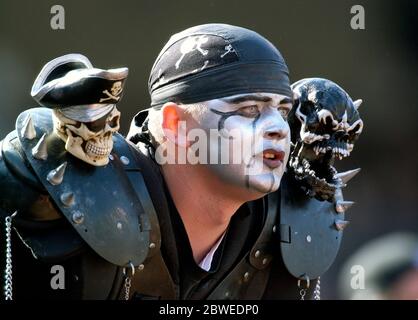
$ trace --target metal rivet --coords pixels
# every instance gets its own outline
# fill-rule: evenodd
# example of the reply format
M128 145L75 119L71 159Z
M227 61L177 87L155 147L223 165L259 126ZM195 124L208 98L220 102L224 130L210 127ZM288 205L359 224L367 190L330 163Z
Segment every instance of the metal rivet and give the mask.
M255 253L255 257L258 258L259 257L261 253L260 250L257 250Z
M63 193L60 197L61 202L67 207L72 206L75 202L75 197L73 193L71 192L65 192L67 193Z
M262 264L264 265L267 264L268 260L269 259L265 258L262 260Z
M343 213L349 209L349 208L355 204L353 201L337 201L336 205L336 209L335 207L337 213Z
M230 292L228 291L225 292L225 297L229 297L230 296Z
M337 219L334 223L335 228L339 231L343 231L347 226L349 223L349 221L341 220Z
M125 165L127 165L131 162L130 161L126 156L121 156L120 158L121 162Z
M245 272L243 278L244 276L244 281L248 281L250 275L249 272Z
M109 156L109 159L113 161L114 159L114 157L111 153Z
M156 243L150 243L149 248L153 249L153 247L154 249L156 245L154 244Z
M36 131L32 121L32 119L30 115L28 115L24 122L24 124L21 133L22 137L26 139L31 140L35 138L36 136Z
M77 210L74 214L73 212L72 218L73 222L77 224L79 224L83 222L84 218L84 214L78 211Z
M140 264L138 267L139 272L140 271L144 269L144 264Z
M306 236L306 240L309 244L312 240L312 239L310 235L308 235Z
M59 166L55 169L52 170L48 173L47 178L46 178L49 183L53 185L58 185L62 183L67 165L67 162L65 162Z
M120 231L122 229L122 225L119 221L117 224L117 227Z
M276 231L276 225L274 225L272 230L274 234Z
M45 160L48 158L47 147L46 137L46 133L44 133L36 145L33 147L32 152L33 157L39 160Z

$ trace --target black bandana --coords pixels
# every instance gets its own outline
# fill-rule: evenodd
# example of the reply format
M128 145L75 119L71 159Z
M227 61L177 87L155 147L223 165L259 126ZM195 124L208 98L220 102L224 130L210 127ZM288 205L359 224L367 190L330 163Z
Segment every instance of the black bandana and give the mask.
M199 102L244 93L261 92L281 94L292 97L288 74L288 69L280 52L267 40L255 32L244 28L223 24L207 24L190 28L171 37L155 61L149 80L149 89L152 107L160 107L165 103L169 101L186 104Z

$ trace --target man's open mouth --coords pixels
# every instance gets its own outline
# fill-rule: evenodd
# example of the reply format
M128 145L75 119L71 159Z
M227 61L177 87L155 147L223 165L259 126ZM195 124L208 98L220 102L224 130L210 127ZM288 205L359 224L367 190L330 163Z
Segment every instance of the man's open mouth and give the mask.
M267 149L263 151L263 163L267 166L272 169L274 169L282 165L285 157L285 152L272 149Z

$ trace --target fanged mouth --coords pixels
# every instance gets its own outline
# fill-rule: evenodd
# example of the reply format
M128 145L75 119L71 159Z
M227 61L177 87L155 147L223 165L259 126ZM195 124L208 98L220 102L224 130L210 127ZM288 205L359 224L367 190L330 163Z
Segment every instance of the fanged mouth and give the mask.
M324 144L320 142L315 144L312 148L316 155L317 156L321 155L321 154L325 155L329 152L334 158L339 158L337 159L341 160L346 157L350 156L350 154L354 147L354 144L353 144L342 142L337 143L335 146L330 146Z
M106 156L111 152L111 148L107 147L99 147L89 142L87 142L86 147L86 151L90 154L97 156Z

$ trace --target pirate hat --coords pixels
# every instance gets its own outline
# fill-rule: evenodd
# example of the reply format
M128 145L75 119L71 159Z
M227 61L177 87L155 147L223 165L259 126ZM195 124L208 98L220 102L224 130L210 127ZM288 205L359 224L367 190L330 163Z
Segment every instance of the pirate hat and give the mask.
M76 121L87 122L95 121L110 112L121 98L123 91L124 84L128 74L128 68L122 68L105 70L94 68L86 57L80 54L68 54L57 58L49 62L44 66L34 82L31 92L31 96L41 105L48 108L57 108L67 117Z

